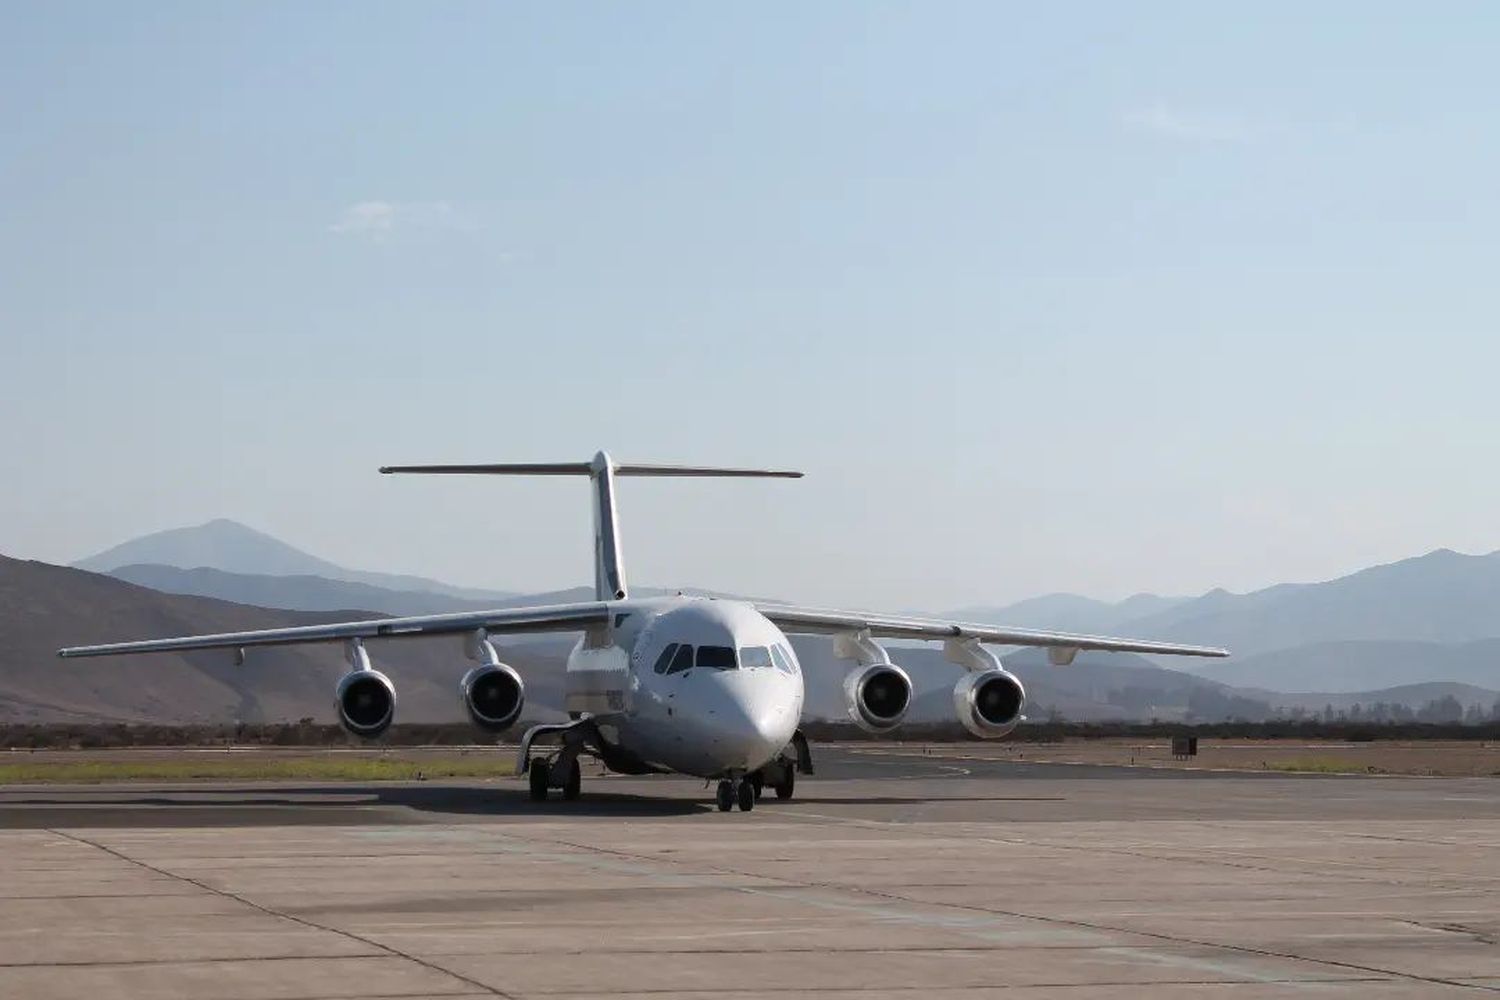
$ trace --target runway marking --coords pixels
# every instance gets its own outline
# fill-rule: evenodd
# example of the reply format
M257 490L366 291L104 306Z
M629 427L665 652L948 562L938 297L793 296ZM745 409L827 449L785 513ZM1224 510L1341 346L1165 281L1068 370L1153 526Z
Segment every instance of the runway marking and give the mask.
M939 905L1105 931L1149 937L1181 945L1189 945L1340 968L1398 979L1445 985L1488 992L1500 992L1500 983L1494 986L1365 965L1333 959L1309 958L1291 953L1243 945L1229 944L1104 923L960 903L951 902ZM1103 846L1082 847L1014 838L983 837L978 839L998 843L1079 851L1132 854L1137 852L1113 850ZM787 810L786 815L811 817L837 823L879 828L890 825L884 822L850 817L838 817ZM861 886L836 886L846 891L913 902L898 894ZM1186 860L1212 864L1212 859L1160 857L1142 853L1142 857L1167 861ZM1285 874L1285 870L1232 864L1227 867L1242 867ZM1355 881L1380 883L1381 880L1356 879ZM908 831L924 836L922 831L907 827Z
M985 940L995 940L985 929L996 916L1037 922L1070 929L1084 936L1076 938L1080 947L1106 947L1163 964L1201 970L1206 967L1253 982L1284 982L1305 984L1336 981L1378 981L1365 976L1316 980L1270 977L1258 971L1240 970L1194 957L1121 945L1087 944L1105 935L1128 935L1249 956L1342 969L1391 979L1416 981L1498 993L1500 988L1367 966L1330 959L1317 959L1273 950L1174 936L1169 934L1060 917L958 903L927 903L865 886L812 881L800 882L697 861L692 863L722 875L732 875L782 883L791 893L750 886L729 886L690 875L708 887L774 898L788 898L815 906L854 911L867 916L955 931ZM662 876L658 866L689 863L669 856L643 855L635 852L557 839L544 840L507 833L499 835L539 846L549 842L587 853L628 859L634 863L657 866L656 871L642 870L654 881ZM841 897L805 893L810 888L886 901L886 905L865 906ZM972 919L929 911L953 909L982 914L988 919L976 925ZM1000 934L1017 935L1017 928L996 928ZM874 821L850 821L862 826L884 826ZM821 817L840 824L843 818ZM890 908L889 903L906 904ZM918 906L929 913L911 909Z
M320 924L315 921L277 910L230 891L218 888L192 877L173 872L129 856L120 851L82 836L55 829L47 829L50 834L94 849L163 877L194 886L206 892L241 904L264 914L316 930L334 934L376 950L377 955L382 954L403 959L481 990L488 995L514 1000L518 998L480 981L445 968L435 963L341 928Z

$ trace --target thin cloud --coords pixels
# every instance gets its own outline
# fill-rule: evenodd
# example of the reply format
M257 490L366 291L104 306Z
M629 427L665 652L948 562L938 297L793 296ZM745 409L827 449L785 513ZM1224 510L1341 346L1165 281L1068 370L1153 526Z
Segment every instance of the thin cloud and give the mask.
M457 211L447 201L417 202L397 202L382 200L370 200L355 203L347 207L336 221L327 227L330 232L380 238L387 237L400 230L470 230L477 228L472 220Z
M1201 142L1240 143L1249 141L1252 137L1250 130L1243 123L1225 115L1182 111L1159 103L1147 107L1128 110L1120 116L1121 124L1134 131L1145 132L1178 140Z

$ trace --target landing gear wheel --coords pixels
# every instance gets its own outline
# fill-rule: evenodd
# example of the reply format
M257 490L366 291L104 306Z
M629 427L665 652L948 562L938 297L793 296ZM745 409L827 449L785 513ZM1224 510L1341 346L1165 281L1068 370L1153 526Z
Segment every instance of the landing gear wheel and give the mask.
M738 783L737 796L739 808L743 812L748 812L753 809L757 798L755 786L751 780L742 780Z
M765 775L763 771L755 771L747 779L753 786L755 799L759 800L763 793L765 782Z
M567 801L574 801L578 799L581 791L581 768L576 758L570 762L563 784L563 798Z
M734 802L734 788L728 780L718 783L716 796L718 809L722 812L727 812L732 809Z
M795 786L795 769L788 767L784 780L775 787L776 796L778 800L789 800L793 797Z
M547 798L550 776L550 764L544 759L535 759L530 762L528 770L530 799L534 802L544 802Z

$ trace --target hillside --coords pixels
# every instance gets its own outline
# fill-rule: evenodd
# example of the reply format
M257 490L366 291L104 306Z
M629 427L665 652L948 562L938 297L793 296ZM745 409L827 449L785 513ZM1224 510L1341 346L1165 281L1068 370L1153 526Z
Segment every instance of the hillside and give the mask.
M1192 599L1148 594L1138 594L1119 602L1106 602L1074 594L1057 593L1024 600L1004 606L973 606L945 612L942 616L962 621L998 624L1037 629L1062 630L1086 633L1113 633L1127 623L1151 615L1164 612Z
M278 575L231 573L205 567L186 569L173 566L132 564L107 571L110 576L165 593L209 597L241 604L306 611L330 611L354 609L396 616L425 614L494 608L514 599L509 597L492 600L473 600L431 591L399 590L313 575Z
M1265 688L1285 692L1357 692L1424 682L1441 681L1464 683L1488 689L1500 688L1500 638L1462 643L1415 642L1391 640L1362 640L1318 642L1224 662L1211 672L1214 678L1239 687ZM1195 667L1195 672L1209 673L1205 668Z
M1500 637L1500 554L1472 555L1440 550L1417 557L1374 567L1322 583L1284 584L1245 594L1217 591L1124 624L1124 630L1144 638L1167 638L1189 642L1211 642L1231 648L1238 657L1330 641L1373 640L1454 644Z
M372 586L403 592L427 592L465 599L494 602L516 596L509 592L457 587L423 577L348 569L307 553L273 537L231 520L217 519L198 526L165 530L136 538L74 563L74 567L95 572L110 572L125 566L154 565L191 569L203 567L236 574L271 576L311 576Z
M63 567L0 557L0 720L24 722L91 720L183 722L282 721L308 717L331 722L334 684L346 669L338 644L254 649L246 666L236 667L227 653L214 651L64 661L54 655L60 646L185 634L281 627L345 619L352 615L269 610L205 598L164 594L103 575ZM463 714L455 693L457 681L468 665L454 639L412 639L370 645L372 658L398 685L399 717L407 721L459 720ZM535 669L549 660L519 645L502 644L503 654L523 672L535 705L560 705L557 672Z

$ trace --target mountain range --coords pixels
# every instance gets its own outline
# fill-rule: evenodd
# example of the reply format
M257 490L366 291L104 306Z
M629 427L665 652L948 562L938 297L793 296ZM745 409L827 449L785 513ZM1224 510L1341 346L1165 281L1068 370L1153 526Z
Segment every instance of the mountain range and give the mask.
M1460 681L1494 689L1500 681L1500 553L1468 555L1444 549L1317 583L1282 584L1241 595L1219 589L1191 599L1139 595L1114 605L1062 594L1002 607L964 609L971 621L1083 631L1109 631L1133 637L1221 645L1235 653L1232 661L1174 661L1181 669L1231 684L1288 691L1349 692L1416 681Z
M278 577L301 576L366 585L401 592L431 593L480 601L502 600L518 596L511 592L458 587L423 577L349 569L309 554L260 531L228 519L216 519L196 526L164 530L136 538L74 563L73 567L107 574L128 566L157 565L185 569L208 568L234 574Z
M134 539L67 568L0 558L0 719L262 720L330 716L329 692L344 667L335 647L280 647L254 653L249 668L235 668L216 654L58 662L52 654L60 644L286 625L369 615L400 615L588 599L589 587L529 596L459 587L421 577L348 570L235 522L220 520ZM1115 604L1069 594L1048 595L1006 606L960 608L947 616L1009 625L1224 644L1237 653L1230 661L1152 660L1121 654L1084 654L1068 669L1051 668L1035 650L1011 651L1004 660L1026 683L1035 716L1052 710L1072 719L1173 718L1263 714L1272 706L1312 711L1383 702L1417 708L1438 697L1489 708L1500 685L1500 618L1500 555L1470 556L1443 550L1321 583L1281 585L1238 596L1219 589L1195 598L1141 594ZM421 639L383 645L375 654L399 683L402 718L428 722L462 717L452 689L465 664L449 641ZM914 718L949 719L948 693L959 672L933 646L895 649L920 683ZM546 637L507 645L507 654L527 676L534 706L558 704L557 670L572 640ZM811 714L837 716L842 713L839 683L846 665L833 660L827 639L795 639L808 670L808 703Z

